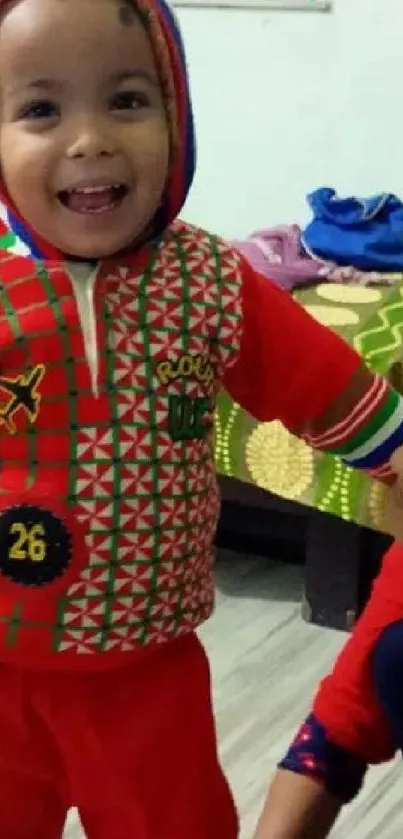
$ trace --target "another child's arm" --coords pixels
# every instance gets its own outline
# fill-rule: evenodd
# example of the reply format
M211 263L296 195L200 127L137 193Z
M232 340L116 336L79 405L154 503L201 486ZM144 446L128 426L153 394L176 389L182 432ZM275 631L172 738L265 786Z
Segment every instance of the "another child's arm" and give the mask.
M325 839L336 821L343 804L323 787L308 776L298 774L279 768L272 783L255 835L255 839Z
M367 765L377 764L391 760L398 749L398 741L393 730L393 717L389 718L387 694L380 684L374 666L374 654L385 629L392 627L403 619L403 545L396 542L385 555L380 572L373 585L371 596L352 633L337 658L330 673L322 680L313 702L311 714L298 732L281 763L268 797L256 839L303 839L310 834L310 814L314 809L316 818L326 825L329 816L355 797L361 788ZM402 504L397 492L390 492L388 516L392 532L402 524ZM384 659L385 672L394 670L393 656L402 656L398 640L392 646L392 664ZM401 471L402 452L393 458L395 471ZM288 793L290 800L290 807L283 805ZM327 837L326 826L318 836ZM332 808L332 803L338 802L338 808Z
M366 368L358 354L330 329L318 323L290 296L256 273L247 263L243 263L243 330L240 353L236 362L225 374L224 383L232 398L260 421L280 420L291 432L304 439L315 448L341 456L348 465L364 469L385 480L394 480L389 463L391 455L403 442L403 401L384 378L374 374Z
M255 839L326 839L343 806L354 798L361 788L367 767L364 761L357 758L351 752L337 746L329 740L324 729L311 713L301 728L274 776L256 832Z

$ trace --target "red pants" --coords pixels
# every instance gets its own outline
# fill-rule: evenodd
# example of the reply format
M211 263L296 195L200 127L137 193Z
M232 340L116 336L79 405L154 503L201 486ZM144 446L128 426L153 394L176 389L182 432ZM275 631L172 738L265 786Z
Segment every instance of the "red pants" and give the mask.
M386 554L381 571L374 585L371 598L351 637L337 660L334 670L322 683L315 701L313 712L318 720L324 725L328 739L358 756L368 763L376 763L389 760L397 749L390 727L374 689L374 677L372 663L374 649L385 628L398 621L403 619L403 545L395 544Z
M236 839L238 831L236 814L232 798L218 761L210 691L210 678L207 658L195 635L157 649L134 665L117 670L88 674L28 672L0 664L0 835L6 839L60 839L68 808L77 805L88 839Z

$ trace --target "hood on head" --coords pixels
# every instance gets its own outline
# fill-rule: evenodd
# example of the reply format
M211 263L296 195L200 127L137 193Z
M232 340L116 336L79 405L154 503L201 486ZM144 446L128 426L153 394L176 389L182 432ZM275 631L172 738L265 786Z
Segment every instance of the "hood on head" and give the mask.
M179 26L176 16L167 3L161 0L133 0L133 4L140 12L152 42L168 100L168 119L171 131L172 164L165 195L165 199L154 220L154 230L157 234L162 232L171 221L175 219L184 204L194 177L195 165L195 147L194 126L185 54Z
M133 6L139 13L148 32L154 49L162 83L166 93L168 121L171 137L171 165L163 201L150 225L150 239L157 239L177 216L183 207L193 180L195 169L195 147L194 126L184 46L178 22L176 16L165 0L132 0ZM1 199L5 203L0 209L0 248L5 234L3 224L11 228L13 233L28 247L31 254L37 258L60 258L60 254L34 231L20 215L7 193L3 184L0 188ZM9 1L0 0L0 6Z

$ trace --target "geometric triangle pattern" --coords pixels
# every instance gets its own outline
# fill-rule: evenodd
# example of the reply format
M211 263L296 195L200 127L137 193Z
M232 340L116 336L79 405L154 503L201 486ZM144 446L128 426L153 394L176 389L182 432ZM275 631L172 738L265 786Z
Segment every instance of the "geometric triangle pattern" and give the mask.
M27 282L17 288L33 324L32 308L37 300L46 332L58 334L48 353L56 359L52 381L61 388L59 400L53 392L43 396L40 413L21 452L35 460L36 478L57 478L57 490L85 529L88 560L54 603L54 625L49 624L49 651L85 655L131 652L147 644L159 642L192 630L210 615L213 606L212 549L219 507L210 430L202 439L173 440L169 425L170 397L195 399L216 398L224 368L235 361L240 347L242 274L238 255L218 239L179 221L171 226L142 269L128 256L125 264L102 264L95 291L99 334L98 395L93 395L80 325L72 316L71 287L64 270L37 269L27 258ZM24 357L34 366L40 343L37 332L24 346ZM14 640L28 631L32 618L32 601L26 625L22 609L17 629L14 614ZM18 323L18 297L10 290L7 306L17 312L12 323ZM49 323L42 313L47 299L49 303ZM41 644L45 635L38 605ZM168 370L167 378L156 373L159 369Z

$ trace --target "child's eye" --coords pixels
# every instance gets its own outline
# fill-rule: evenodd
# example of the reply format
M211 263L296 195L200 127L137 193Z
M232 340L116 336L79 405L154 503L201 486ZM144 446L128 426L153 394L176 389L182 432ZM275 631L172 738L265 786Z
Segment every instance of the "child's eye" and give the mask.
M31 120L45 120L54 118L59 116L59 109L53 102L45 100L38 100L28 104L21 109L20 115L20 119Z
M133 111L147 107L149 104L149 98L146 93L141 92L123 91L114 96L112 103L112 108L115 110L128 110Z

